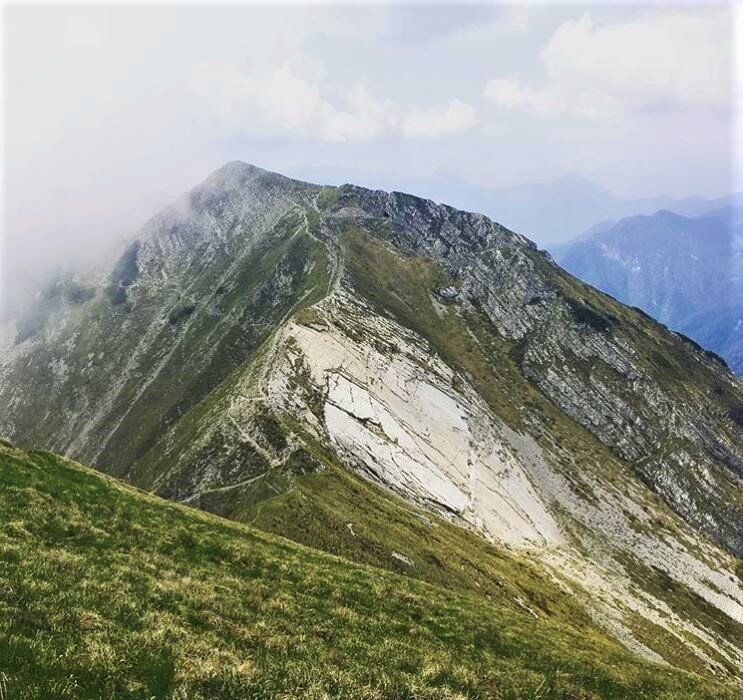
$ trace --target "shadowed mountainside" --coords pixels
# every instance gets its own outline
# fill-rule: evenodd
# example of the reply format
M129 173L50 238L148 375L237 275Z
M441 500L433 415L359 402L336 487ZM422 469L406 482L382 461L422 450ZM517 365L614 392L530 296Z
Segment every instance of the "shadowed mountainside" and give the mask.
M662 210L651 216L635 216L599 229L575 242L560 254L559 261L568 271L625 303L639 307L659 321L687 335L724 358L736 373L743 371L740 352L743 347L743 318L740 301L743 297L743 230L740 207L726 207L697 218L689 218Z

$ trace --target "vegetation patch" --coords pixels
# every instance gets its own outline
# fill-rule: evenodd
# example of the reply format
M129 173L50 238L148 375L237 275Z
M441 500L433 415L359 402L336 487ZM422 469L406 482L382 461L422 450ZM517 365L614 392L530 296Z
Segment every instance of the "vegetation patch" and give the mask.
M697 352L703 354L724 367L728 369L727 363L723 358L713 351L704 348L691 338L688 336L678 331L673 331L674 334Z
M738 404L731 407L728 412L728 415L730 418L738 427L743 428L743 404Z
M326 210L332 208L337 203L338 197L338 188L329 186L327 187L323 187L317 197L317 205L320 210Z
M576 323L587 326L596 331L609 332L616 323L616 318L593 307L590 302L578 301L570 297L564 297L573 318Z
M168 321L171 325L175 325L192 315L196 309L196 306L192 304L185 304L177 307L168 314Z
M715 681L645 662L597 632L558 623L470 595L455 593L397 574L351 563L136 491L61 458L40 452L26 453L0 447L0 666L8 698L231 698L441 699L572 698L733 700L737 692Z
M315 457L307 450L303 448L298 448L291 453L287 459L284 466L287 472L295 476L300 476L314 473L323 470L323 463Z
M294 320L301 325L312 327L313 326L326 326L325 322L321 314L313 307L305 307L295 314Z
M113 305L121 305L127 302L127 288L133 284L139 273L138 262L138 256L141 244L138 240L131 244L117 262L112 271L110 283L107 289L107 293Z
M257 413L253 416L253 423L260 434L275 452L283 452L288 446L284 428L278 419L270 412L264 410Z
M73 305L81 305L91 300L95 297L95 289L91 288L85 287L74 281L70 280L63 284L62 293L64 300Z
M29 309L18 319L15 342L17 344L37 335L43 330L51 316L62 309L65 303L74 306L80 306L95 297L95 289L87 288L70 279L56 279L44 287Z

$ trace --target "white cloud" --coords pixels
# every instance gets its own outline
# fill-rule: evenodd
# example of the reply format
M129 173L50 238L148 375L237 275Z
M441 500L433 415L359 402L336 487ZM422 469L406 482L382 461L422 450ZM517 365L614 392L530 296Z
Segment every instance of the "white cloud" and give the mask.
M619 117L623 108L612 96L600 91L593 91L576 90L571 93L554 86L539 88L528 86L514 78L495 78L487 83L484 94L490 101L505 110L530 112L545 117L554 117L560 115L567 115L585 119L615 119Z
M427 110L417 110L409 112L402 120L401 128L403 135L412 138L435 138L456 133L470 129L477 124L477 117L475 109L470 105L456 99L451 99L444 105L437 105Z
M234 97L235 103L248 113L255 112L262 114L268 124L275 125L290 130L302 129L316 119L318 115L332 108L322 98L318 86L296 74L287 63L280 67L265 73L242 77L242 83Z
M724 103L729 97L730 49L729 11L716 8L683 12L655 11L624 22L597 26L589 14L562 23L541 52L541 59L552 82L569 91L579 84L583 90L606 93L630 106L643 105L667 101Z
M539 54L548 79L542 86L527 85L512 77L494 78L487 83L484 95L502 109L529 112L548 117L563 115L594 119L619 119L630 111L657 106L706 104L725 108L730 99L730 55L728 13L715 8L689 12L654 11L623 22L598 26L589 14L562 22Z
M248 72L231 66L210 66L199 76L194 89L203 107L204 119L215 119L218 128L229 128L237 133L245 132L271 134L275 132L330 141L365 140L376 138L394 122L395 107L391 103L376 101L362 84L355 84L344 90L338 89L336 102L331 102L324 94L324 70L323 65L300 56L286 61L276 67L257 66Z
M548 116L563 113L566 108L565 102L557 95L545 90L539 90L526 86L516 79L508 78L497 78L489 81L484 93L487 98L504 109L533 111Z
M363 84L356 84L345 95L345 109L339 110L328 103L324 104L326 112L322 128L322 137L330 141L367 140L379 137L386 131L394 128L397 121L397 107L390 101L377 101L369 92Z
M259 69L246 73L236 72L234 68L212 68L201 77L199 90L210 115L217 115L217 120L235 129L280 133L335 142L373 140L389 134L397 134L407 138L440 138L471 128L477 121L474 108L456 98L427 109L403 107L390 100L380 100L373 96L364 84L356 83L349 86L331 86L325 83L323 66L312 60L309 71L300 55L274 69ZM332 92L333 100L324 95Z
M733 163L732 188L737 191L743 191L743 6L738 2L734 7L732 20L733 28L733 69L734 73L732 109L734 114L732 144Z
M517 3L502 5L503 17L501 22L499 23L502 28L508 32L519 33L523 33L527 31L533 14L533 6L527 2L517 2Z

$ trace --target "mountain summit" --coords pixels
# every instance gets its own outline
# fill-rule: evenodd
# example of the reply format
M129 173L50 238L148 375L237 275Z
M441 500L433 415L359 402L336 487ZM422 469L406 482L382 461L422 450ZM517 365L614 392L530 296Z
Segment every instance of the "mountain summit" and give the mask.
M743 386L718 357L567 274L529 240L488 219L402 193L309 184L232 161L145 225L110 268L47 289L30 317L4 329L0 363L0 432L14 442L63 452L142 488L357 561L481 595L505 585L511 604L546 619L560 615L561 605L540 599L525 564L579 602L589 621L644 657L720 678L739 676L743 667Z

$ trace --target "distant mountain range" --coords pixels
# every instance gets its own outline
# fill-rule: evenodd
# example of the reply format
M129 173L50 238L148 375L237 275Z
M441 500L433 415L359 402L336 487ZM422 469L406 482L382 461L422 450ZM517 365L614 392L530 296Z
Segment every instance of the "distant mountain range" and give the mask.
M553 252L561 246L571 242L588 229L608 227L620 219L637 214L651 214L664 209L689 217L696 217L727 206L743 206L743 193L737 193L720 198L710 199L696 195L678 199L666 196L635 198L622 198L580 175L573 174L552 181L522 185L496 190L475 186L458 178L441 176L415 184L415 188L426 196L462 209L483 213L510 229L526 235L537 243Z
M693 218L664 210L651 215L630 216L617 222L595 226L568 246L554 249L553 253L563 267L580 278L623 302L640 308L661 322L687 335L724 358L735 372L743 374L743 205L722 207Z

